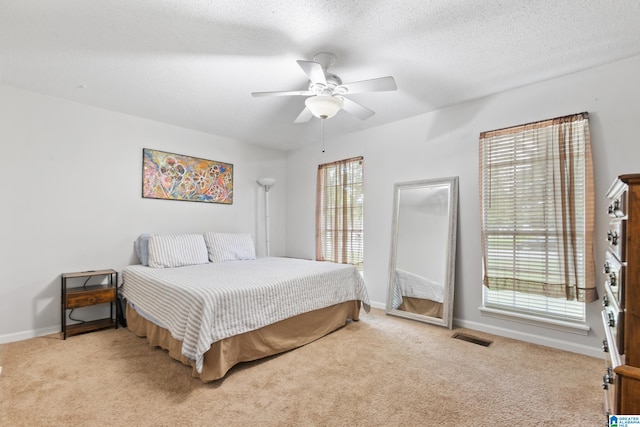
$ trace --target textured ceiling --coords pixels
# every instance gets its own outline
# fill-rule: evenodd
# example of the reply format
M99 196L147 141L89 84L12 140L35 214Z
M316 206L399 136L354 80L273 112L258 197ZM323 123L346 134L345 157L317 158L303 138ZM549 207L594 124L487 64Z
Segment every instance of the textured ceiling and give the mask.
M292 123L304 106L304 97L252 98L251 91L306 90L307 79L295 60L312 60L316 51L333 51L339 58L329 70L348 82L393 75L399 91L356 94L351 97L377 113L364 122L343 111L325 123L327 137L406 118L464 101L630 57L640 55L640 2L633 0L556 0L404 0L400 1L358 0L343 1L167 0L0 0L0 83L111 110L285 150L320 140L319 119L303 124Z

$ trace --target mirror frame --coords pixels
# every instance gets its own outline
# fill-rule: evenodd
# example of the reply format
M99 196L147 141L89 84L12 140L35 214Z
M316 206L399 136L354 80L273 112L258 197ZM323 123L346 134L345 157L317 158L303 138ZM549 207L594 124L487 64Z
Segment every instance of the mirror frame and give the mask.
M407 182L395 183L394 188L393 220L392 225L391 250L389 269L388 296L385 313L442 326L452 329L453 321L453 304L456 256L457 222L458 194L458 176L444 178L430 179ZM445 263L445 272L443 308L443 318L430 317L425 315L413 313L393 308L394 287L396 266L399 212L401 192L405 190L423 188L436 185L440 186L449 185L447 245Z

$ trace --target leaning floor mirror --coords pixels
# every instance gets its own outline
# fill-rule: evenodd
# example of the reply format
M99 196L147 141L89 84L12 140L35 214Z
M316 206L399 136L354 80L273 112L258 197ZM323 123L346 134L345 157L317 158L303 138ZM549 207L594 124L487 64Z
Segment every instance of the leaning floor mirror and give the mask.
M456 243L458 192L458 177L443 178L399 183L394 184L394 199L389 288L386 313L452 328Z

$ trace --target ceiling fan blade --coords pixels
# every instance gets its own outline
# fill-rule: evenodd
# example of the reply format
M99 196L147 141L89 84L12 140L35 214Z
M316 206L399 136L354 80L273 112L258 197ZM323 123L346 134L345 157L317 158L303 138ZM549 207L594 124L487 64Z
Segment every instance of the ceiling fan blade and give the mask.
M366 120L367 119L375 114L375 112L348 98L342 96L343 102L343 109L348 112L354 115L362 120Z
M313 116L313 115L309 109L305 107L305 108L299 115L295 120L294 123L305 123L310 121Z
M333 93L342 94L350 94L367 92L386 91L392 91L397 90L397 86L393 77L389 76L343 84L336 87Z
M250 94L254 97L280 96L307 96L314 95L314 93L309 91L281 91L259 92L253 92Z
M297 62L304 72L308 77L311 82L315 84L320 83L326 86L327 84L326 77L324 71L322 67L318 62L310 61L298 60Z

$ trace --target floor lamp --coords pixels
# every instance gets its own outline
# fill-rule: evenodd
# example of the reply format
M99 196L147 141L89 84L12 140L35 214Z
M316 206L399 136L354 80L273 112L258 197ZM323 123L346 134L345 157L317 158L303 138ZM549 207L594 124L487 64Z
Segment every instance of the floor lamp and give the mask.
M273 178L260 178L256 181L260 186L264 187L265 193L265 229L266 251L266 257L270 256L270 244L269 221L269 193L270 187L277 181Z

